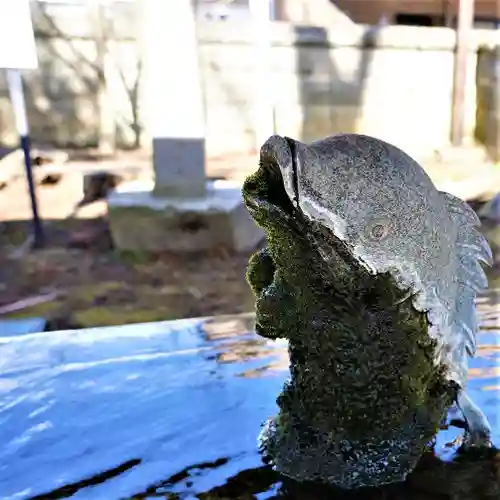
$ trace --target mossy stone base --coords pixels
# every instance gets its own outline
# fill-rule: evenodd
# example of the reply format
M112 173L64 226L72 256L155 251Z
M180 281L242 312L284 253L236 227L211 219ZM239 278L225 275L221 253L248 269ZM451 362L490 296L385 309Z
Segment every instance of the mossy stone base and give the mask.
M380 439L376 436L367 436L361 441L339 440L334 430L327 432L298 425L282 426L282 420L287 417L284 413L267 421L259 438L261 450L281 473L298 481L311 481L337 485L344 489L351 489L380 486L404 481L408 475L416 466L423 453L430 448L432 443L430 438L436 430L432 428L425 429L410 418L391 438Z

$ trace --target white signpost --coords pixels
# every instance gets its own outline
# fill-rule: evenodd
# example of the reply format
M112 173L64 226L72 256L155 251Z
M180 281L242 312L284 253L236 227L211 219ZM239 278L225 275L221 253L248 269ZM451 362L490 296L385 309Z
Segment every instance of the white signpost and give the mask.
M29 130L23 88L21 70L37 69L38 63L29 0L0 0L0 69L5 69L7 73L8 86L14 113L16 126L20 139L20 146L23 151L29 190L33 214L34 246L39 248L43 243L43 231L38 212L35 189L31 165Z
M0 0L0 68L19 69L36 69L38 65L35 42L30 9L29 0Z

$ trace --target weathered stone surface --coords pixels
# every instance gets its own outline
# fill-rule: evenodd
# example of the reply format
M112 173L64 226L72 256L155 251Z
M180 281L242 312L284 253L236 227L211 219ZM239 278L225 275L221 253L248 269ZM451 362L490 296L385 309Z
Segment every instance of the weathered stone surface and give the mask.
M111 232L115 246L121 250L155 252L159 251L192 252L214 249L222 246L235 251L247 251L253 249L263 237L263 233L255 224L244 208L240 188L225 181L207 182L207 193L205 197L188 199L152 196L152 186L141 183L123 185L108 196L108 207Z
M276 135L262 146L259 170L246 180L243 191L248 210L266 233L268 246L251 257L246 277L256 296L256 332L268 339L288 339L292 374L278 398L279 414L268 421L261 435L261 449L280 472L300 481L311 480L334 484L349 489L403 481L430 445L452 403L459 404L467 424L466 445L490 445L491 430L482 412L471 404L465 391L468 361L475 351L477 325L474 306L475 293L488 284L478 261L491 263L491 253L484 239L475 230L476 216L463 201L437 190L420 166L401 151L374 138L350 134L327 138L310 145Z

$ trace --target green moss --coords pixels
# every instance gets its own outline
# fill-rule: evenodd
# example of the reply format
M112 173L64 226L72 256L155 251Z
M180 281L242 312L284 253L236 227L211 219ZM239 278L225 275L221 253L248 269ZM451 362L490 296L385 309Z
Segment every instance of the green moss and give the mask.
M85 328L100 326L111 326L125 324L142 323L147 322L164 321L174 319L178 316L171 311L164 309L137 309L133 307L94 307L86 310L76 311L73 316L75 322Z
M322 475L336 476L333 455L347 467L348 459L339 451L346 442L372 443L358 455L379 456L373 450L377 443L386 443L388 454L398 455L392 471L386 466L388 476L403 477L431 441L455 395L455 387L445 381L443 369L436 367L434 360L436 346L429 336L426 315L415 310L405 290L400 290L389 274L371 275L343 250L340 243L322 227L305 220L283 197L284 190L275 184L270 170L263 166L245 182L243 194L253 217L266 233L269 247L250 258L247 279L256 296L256 329L259 334L271 338L288 338L292 377L278 398L280 413L264 434L264 449L284 472L301 479L322 479ZM332 250L330 265L326 264L317 251L318 246ZM254 199L273 200L273 205L255 205ZM397 451L387 444L402 441Z
M10 318L21 318L37 316L43 317L48 319L60 316L70 317L72 322L83 327L96 327L132 323L169 320L187 316L190 304L186 302L186 291L178 287L173 286L159 288L144 284L132 286L120 281L108 281L88 284L82 284L68 288L66 294L54 301L39 304L11 314Z
M83 327L105 326L121 324L168 320L185 316L183 294L183 290L172 287L158 288L147 285L138 285L134 286L118 281L105 282L79 286L72 289L69 298L74 320Z
M252 255L249 261L246 274L246 278L254 294L257 295L260 293L272 283L274 268L274 263L269 253L267 248L265 248Z

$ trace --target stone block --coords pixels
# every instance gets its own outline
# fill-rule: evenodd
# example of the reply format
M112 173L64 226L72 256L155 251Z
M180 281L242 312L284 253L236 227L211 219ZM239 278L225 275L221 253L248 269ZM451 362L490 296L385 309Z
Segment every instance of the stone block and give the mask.
M153 142L153 162L156 180L155 187L155 192L159 195L172 196L177 195L197 197L203 195L205 187L204 182L205 142L204 138L180 138L154 137Z
M121 185L107 197L108 209L111 232L115 247L121 250L148 252L170 251L175 252L190 252L205 251L220 247L224 247L237 252L251 251L264 237L262 230L257 227L244 207L240 186L226 181L207 181L206 196L192 199L153 196L153 183L139 182Z

